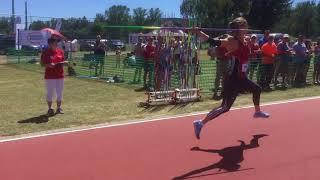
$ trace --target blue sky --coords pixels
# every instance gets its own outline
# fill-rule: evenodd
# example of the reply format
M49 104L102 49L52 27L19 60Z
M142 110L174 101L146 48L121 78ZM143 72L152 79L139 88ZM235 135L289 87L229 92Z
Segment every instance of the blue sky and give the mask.
M111 6L120 4L123 5L127 5L131 10L137 7L152 8L160 8L162 12L168 16L175 14L175 16L180 16L179 6L180 6L182 0L48 0L28 0L28 15L34 16L49 17L82 17L84 16L93 18L98 13L102 13ZM0 14L11 14L11 0L0 0ZM15 0L15 8L16 14L24 14L24 4L25 0ZM55 2L53 4L47 2Z
M81 17L85 16L89 18L94 18L96 13L102 13L108 8L113 5L119 4L126 5L132 9L139 7L149 8L156 7L160 8L163 13L167 16L173 16L179 17L180 15L179 7L182 0L48 0L28 0L28 5L29 11L28 15L34 16L49 17ZM7 14L11 14L11 0L0 0L0 15ZM16 14L24 14L24 4L25 0L15 0L16 10ZM294 2L300 2L305 0L297 0ZM55 2L53 3L47 3L49 2Z

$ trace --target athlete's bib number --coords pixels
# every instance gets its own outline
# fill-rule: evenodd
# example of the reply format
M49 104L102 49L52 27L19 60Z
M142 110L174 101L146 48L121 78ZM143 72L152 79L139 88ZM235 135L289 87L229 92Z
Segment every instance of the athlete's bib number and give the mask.
M247 72L248 68L248 64L242 64L242 72Z

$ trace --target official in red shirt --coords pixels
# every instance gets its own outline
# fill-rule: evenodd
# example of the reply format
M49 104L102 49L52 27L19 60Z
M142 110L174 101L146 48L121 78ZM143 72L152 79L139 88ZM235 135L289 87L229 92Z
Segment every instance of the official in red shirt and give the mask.
M65 60L64 54L63 50L59 49L57 45L60 40L58 37L52 36L48 41L48 49L47 49L42 52L41 59L41 63L45 68L45 73L44 77L46 86L47 94L46 98L48 106L48 115L52 117L55 113L53 109L52 110L52 105L54 93L56 93L57 101L57 107L56 114L63 114L61 107L63 95L64 81L64 72L63 65L67 63Z

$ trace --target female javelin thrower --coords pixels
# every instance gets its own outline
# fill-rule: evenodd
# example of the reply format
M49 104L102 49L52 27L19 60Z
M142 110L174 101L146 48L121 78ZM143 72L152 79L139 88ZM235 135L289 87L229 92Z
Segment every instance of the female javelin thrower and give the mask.
M259 117L268 118L269 114L260 110L260 101L261 87L255 83L248 79L246 74L248 66L248 58L250 51L248 44L245 40L245 34L247 33L248 25L247 21L243 17L239 17L230 22L229 26L232 30L232 35L224 39L215 39L210 37L203 32L196 29L195 32L199 35L201 39L209 42L213 46L218 46L223 47L227 49L227 55L230 55L232 57L231 64L231 70L227 75L222 93L223 100L221 106L214 109L202 120L198 120L193 122L196 137L200 140L200 133L205 124L222 114L229 111L240 91L247 91L252 92L253 96L253 101L255 109L254 117Z

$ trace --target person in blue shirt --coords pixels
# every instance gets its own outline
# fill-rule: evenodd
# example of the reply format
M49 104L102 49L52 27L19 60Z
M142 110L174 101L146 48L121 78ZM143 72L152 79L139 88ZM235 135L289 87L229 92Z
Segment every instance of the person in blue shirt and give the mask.
M314 53L315 57L314 61L314 65L313 80L313 84L315 84L319 85L320 83L320 38L319 40L318 38L317 43L314 49Z
M260 47L261 48L267 41L268 43L269 34L270 36L270 31L269 30L265 30L264 33L264 37L258 40L260 41L258 42Z
M295 73L294 80L295 86L299 86L303 81L303 74L305 61L307 60L307 55L308 51L305 43L304 42L304 36L300 35L299 36L298 40L293 46L294 56L293 60L295 65Z
M282 87L286 88L287 86L288 79L287 79L289 71L289 63L292 49L290 48L289 44L290 38L288 34L284 34L283 38L282 36L282 41L278 44L277 49L278 58L277 59L275 72L274 79L275 86L279 83L278 81L278 77L280 73L282 77Z

